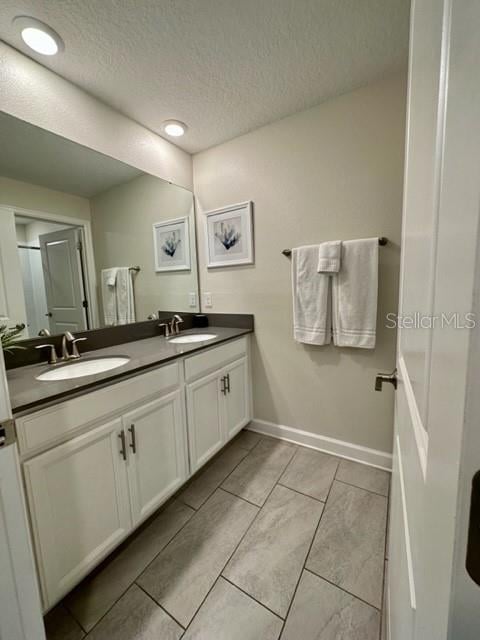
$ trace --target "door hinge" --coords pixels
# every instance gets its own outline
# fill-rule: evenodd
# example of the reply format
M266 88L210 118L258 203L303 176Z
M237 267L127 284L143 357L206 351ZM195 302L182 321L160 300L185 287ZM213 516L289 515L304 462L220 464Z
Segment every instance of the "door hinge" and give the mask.
M88 309L88 302L87 300L83 300L82 303L82 307L86 309Z

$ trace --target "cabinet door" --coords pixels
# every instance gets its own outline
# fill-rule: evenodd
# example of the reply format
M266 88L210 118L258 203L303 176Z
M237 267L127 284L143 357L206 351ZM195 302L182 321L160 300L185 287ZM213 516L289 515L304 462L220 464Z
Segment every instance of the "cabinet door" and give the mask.
M187 475L186 448L184 434L185 430L180 391L176 391L126 414L123 418L129 451L128 470L133 519L135 524L147 517L173 493L184 481Z
M227 377L226 386L227 392L225 396L225 423L227 440L229 440L250 421L250 406L248 382L248 366L246 357L227 366L222 373Z
M225 439L223 424L223 397L221 383L221 372L215 372L186 386L187 394L188 428L190 452L191 474L198 469L223 446Z
M122 431L121 419L116 419L24 463L24 468L41 582L46 606L51 606L63 596L126 536L131 527L130 507L128 493L126 463L123 456L120 435Z

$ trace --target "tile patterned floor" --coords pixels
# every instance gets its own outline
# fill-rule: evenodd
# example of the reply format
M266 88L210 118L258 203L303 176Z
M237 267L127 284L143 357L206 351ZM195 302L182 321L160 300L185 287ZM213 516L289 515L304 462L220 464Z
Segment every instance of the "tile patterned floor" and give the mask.
M161 511L46 616L47 640L58 640L292 640L379 640L380 636L385 559L385 542L389 485L389 473L245 431L211 461Z

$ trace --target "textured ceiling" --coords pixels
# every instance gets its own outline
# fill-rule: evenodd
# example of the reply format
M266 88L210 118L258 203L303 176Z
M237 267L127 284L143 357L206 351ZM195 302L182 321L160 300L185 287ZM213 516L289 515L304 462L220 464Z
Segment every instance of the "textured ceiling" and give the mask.
M363 85L405 66L407 58L409 0L9 0L0 2L0 38L146 127L162 135L161 122L175 117L190 125L186 136L173 142L189 152L199 151ZM65 53L49 58L32 53L23 43L11 23L14 16L24 14L42 19L59 32L66 44Z
M110 188L142 174L142 172L114 159L77 144L6 114L0 111L0 175L64 192L89 198Z

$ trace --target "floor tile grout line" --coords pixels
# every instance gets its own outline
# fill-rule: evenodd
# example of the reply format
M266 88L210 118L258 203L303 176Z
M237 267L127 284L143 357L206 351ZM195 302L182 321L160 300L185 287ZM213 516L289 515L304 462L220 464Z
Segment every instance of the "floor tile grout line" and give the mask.
M381 597L380 624L379 638L381 639L383 622L385 611L385 596L386 580L387 576L386 574L387 550L389 527L389 522L390 500L390 491L391 489L389 484L389 494L387 497L387 509L385 529L384 559L383 566L382 594Z
M147 565L140 572L116 600L107 609L88 632L83 627L81 624L70 610L67 605L65 605L69 612L82 628L87 635L90 634L105 617L115 606L119 601L134 584L145 591L137 582L140 577L155 560L158 556L173 540L193 517L197 513L194 509L194 512L179 529L168 541ZM159 513L163 513L166 509L165 509ZM173 620L173 616L171 616Z
M75 617L66 604L63 599L48 612L53 611L53 609L59 606L63 607L63 608L66 612L80 628L83 633L85 638L89 633L83 626L77 618ZM43 617L45 618L47 614Z
M335 476L334 480L343 484L372 493L372 494L380 496L388 500L388 494L386 495L370 489L365 488L355 484L341 480L336 477Z
M236 494L220 485L216 490L220 490L224 492L229 494L229 495L239 499L259 509L263 508L264 504L260 505L252 502L243 497Z
M320 579L323 580L333 586L357 600L370 607L376 610L380 615L381 610L376 606L370 603L344 588L312 570L311 568L305 567L304 570L310 573Z
M281 478L284 476L290 466L294 461L298 454L300 450L300 449L298 446L297 449L285 468L280 477L277 483L280 483Z
M274 615L283 622L284 620L281 615L277 613L260 601L256 599L253 595L249 593L242 588L233 581L225 576L221 573L218 579L222 579L224 580L247 596L250 599Z
M256 504L243 497L236 494L224 488L223 485L230 476L234 471L234 470L224 479L219 487L220 488L228 493L245 501L261 509L265 504L270 496L273 490L278 483L283 474L290 463L296 455L297 451L295 451L290 460L286 464L286 465L280 473L278 477L275 481L273 486L271 490L268 494L264 501L261 505ZM239 464L240 464L249 456L245 456ZM257 443L254 448L258 446L263 438ZM295 447L298 451L298 448L295 444Z
M330 486L324 506L320 515L319 520L315 529L308 549L301 569L299 573L299 576L288 607L279 637L281 639L292 607L303 574L312 548L318 531L322 521L325 512L327 507L327 503L333 486L336 473L336 470Z
M197 608L185 630L187 630L208 597L220 577L225 578L223 574L228 564L236 552L257 519L263 508L277 485L277 481L273 486L262 506L256 505L227 491L220 486L217 490L221 490L228 494L249 504L257 508L257 512L252 520L252 521L243 534L222 568L219 573L212 586L208 591L206 595ZM255 446L258 446L258 442Z
M184 632L185 630L185 626L183 625L169 612L147 591L139 584L136 582L134 582L135 586L137 586L150 600L154 602L156 606L157 606L177 624L181 627Z
M290 490L298 494L299 495L309 498L321 503L321 504L325 505L326 501L322 500L311 495L300 491L291 487L287 485L283 484L280 481L276 483L277 485Z
M238 447L245 451L246 451L246 455L242 458L238 462L234 467L221 481L215 488L202 503L199 507L194 507L190 504L183 501L180 496L181 496L183 492L179 494L179 498L182 502L196 511L200 510L205 503L213 494L218 488L221 488L221 486L235 470L243 461L247 458L251 451L247 450L242 447ZM252 447L255 448L258 444L258 442ZM198 479L202 477L200 473ZM206 468L203 473L208 470Z
M308 571L319 578L322 579L336 587L353 597L380 612L380 618L382 613L381 609L357 596L317 573L311 569L306 567L308 556L305 563L304 570ZM387 501L387 525L388 523L388 518L389 496L384 496L356 486L341 481L336 478L340 464L339 464L330 488L329 493L317 530L320 526L320 523L323 517L327 507L327 503L334 484L336 482L357 488L379 496L385 498ZM383 603L384 571L383 570L382 585L382 605ZM386 535L385 537L385 546L386 544ZM384 565L385 563L385 554L384 556Z

